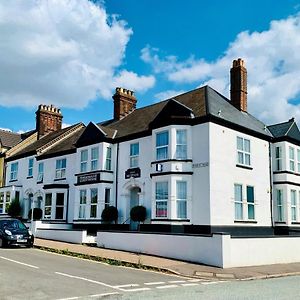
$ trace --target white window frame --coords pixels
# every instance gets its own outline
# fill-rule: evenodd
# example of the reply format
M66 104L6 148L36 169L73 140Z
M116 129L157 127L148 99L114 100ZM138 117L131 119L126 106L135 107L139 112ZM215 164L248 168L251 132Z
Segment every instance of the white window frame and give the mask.
M187 129L176 129L176 159L183 159L181 160L187 159L187 137L188 139L187 133ZM185 142L180 142L179 139L179 132L184 133L184 138ZM184 155L182 154L183 152L184 154Z
M188 186L187 181L181 180L176 180L176 217L179 219L187 219L187 202ZM185 193L184 197L180 197L179 192L179 187L178 185L182 183L186 184L185 185ZM184 214L182 215L180 215L180 210L181 212L180 206L183 205L184 207Z
M92 219L97 218L98 210L98 189L96 188L91 188L90 191L90 218ZM93 197L93 192L95 192L96 190L96 202L94 202ZM95 210L95 214L93 217L92 215L93 207Z
M14 162L16 163L12 163L10 166L10 181L17 180L18 176L18 162ZM14 171L13 169L14 165L16 167Z
M237 142L236 146L237 152L237 163L238 165L249 166L250 168L251 164L251 143L250 139L244 138L240 136L237 136ZM246 143L249 143L249 152L246 148ZM247 162L247 158L249 159L249 163ZM239 142L239 141L241 141L241 147ZM241 161L240 159L241 157Z
M297 172L300 173L300 149L297 149Z
M157 132L156 135L156 160L164 160L169 158L169 151L170 135L168 130L163 130L165 131ZM158 139L159 135L163 135L161 134L167 134L167 142L166 144L158 145ZM162 149L166 149L166 155L162 157L161 158L159 154L158 156L158 151Z
M97 147L93 147L91 150L91 171L93 171L98 170L99 160L99 148Z
M104 201L104 208L108 207L109 205L110 207L111 197L111 188L105 188Z
M295 171L295 149L293 147L289 146L289 170L293 172Z
M79 190L79 204L78 215L78 219L86 219L86 215L87 199L87 191L86 189L83 189Z
M108 146L110 147L107 147L106 152L105 170L110 171L112 170L112 147Z
M33 177L33 170L34 164L34 160L33 158L29 158L28 163L28 170L27 177L31 177L29 178Z
M235 183L234 186L234 217L235 215L234 219L238 221L244 219L243 206L243 185L238 183ZM236 188L238 185L241 189L239 190L241 191L240 200L236 198ZM237 215L237 206L240 206L241 208L241 216L240 219Z
M158 218L166 218L168 217L169 209L168 211L169 193L169 182L167 181L159 181L155 183L155 217ZM163 195L158 195L157 190L158 192L158 185L162 184L160 185L166 185L166 193L162 194ZM165 207L165 214L161 215L159 214L158 216L159 207L162 203Z
M86 149L84 149L80 151L80 173L84 173L88 171L88 150Z
M64 220L65 218L65 193L61 191L62 192L58 191L54 193L55 195L55 215L54 219L57 220ZM63 204L57 204L57 198L58 194L62 194L63 196ZM56 217L57 215L57 208L61 208L63 209L62 218L58 218Z
M57 159L56 161L55 178L56 179L64 179L66 178L66 174L67 160L66 158L61 158L63 159ZM63 163L65 160L65 167L63 167ZM61 166L58 165L61 164Z
M275 170L277 171L281 171L282 169L282 146L276 146L275 149Z
M37 182L43 182L44 172L44 163L42 162L41 161L38 165L38 171Z
M137 142L138 143L134 143L130 144L130 168L135 168L139 167L139 143ZM137 152L134 151L134 147L137 147Z
M290 196L291 212L291 220L292 222L296 222L297 220L298 211L297 210L297 191L295 190L290 190ZM295 213L293 219L293 212ZM294 196L294 197L292 196L293 194Z
M284 213L283 196L283 190L281 189L276 189L276 220L279 222L283 222L284 220Z
M44 218L45 219L51 219L52 217L52 208L53 198L52 193L45 193L44 212L43 210ZM50 195L50 204L47 204L47 195ZM50 214L46 214L46 208L50 208Z
M255 190L254 186L250 185L246 185L246 195L247 211L247 216L248 220L255 220L256 215L255 208ZM248 198L248 188L252 188L253 192L253 203L252 201L250 202ZM249 215L249 208L252 207L253 209L253 218L250 218Z

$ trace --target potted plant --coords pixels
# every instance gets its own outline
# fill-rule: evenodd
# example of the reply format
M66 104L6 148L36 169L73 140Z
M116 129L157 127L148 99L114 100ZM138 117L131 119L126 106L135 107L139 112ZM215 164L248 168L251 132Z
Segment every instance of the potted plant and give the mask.
M140 223L145 221L147 216L146 207L140 205L132 207L130 213L130 217L133 222L138 222L138 228L140 224Z
M103 211L102 210L101 218L103 222L110 223L114 221L116 224L116 222L118 218L118 211L116 207L112 206L107 206L109 207L105 207Z
M21 211L21 207L20 203L18 199L13 199L10 204L8 208L8 215L10 215L12 217L17 218L15 217L20 217Z

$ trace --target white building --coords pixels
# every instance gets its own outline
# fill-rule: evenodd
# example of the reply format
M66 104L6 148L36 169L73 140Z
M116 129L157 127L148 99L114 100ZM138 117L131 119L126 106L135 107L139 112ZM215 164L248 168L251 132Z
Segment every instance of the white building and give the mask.
M64 129L60 127L62 116L56 108L41 106L37 113L37 124L38 140L7 159L6 186L1 190L19 194L23 208L23 217L27 218L31 203L43 209L43 221L72 223L76 228L86 228L92 231L101 230L101 213L107 205L117 206L119 213L119 224L128 230L130 222L130 209L138 204L147 208L147 218L140 231L204 234L223 232L238 236L270 235L276 233L292 234L300 230L300 132L293 121L268 127L247 112L247 73L242 60L238 59L233 64L231 71L231 101L210 87L206 86L149 106L136 109L136 99L131 91L117 87L114 97L114 119L97 124L91 123L85 127L80 123Z

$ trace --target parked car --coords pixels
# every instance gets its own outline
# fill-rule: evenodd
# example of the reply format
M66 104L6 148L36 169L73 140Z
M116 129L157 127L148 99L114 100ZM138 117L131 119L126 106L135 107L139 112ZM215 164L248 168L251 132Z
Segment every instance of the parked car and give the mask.
M23 245L27 247L32 247L34 242L34 237L32 233L27 228L24 223L17 219L0 219L0 248L2 247L16 245Z

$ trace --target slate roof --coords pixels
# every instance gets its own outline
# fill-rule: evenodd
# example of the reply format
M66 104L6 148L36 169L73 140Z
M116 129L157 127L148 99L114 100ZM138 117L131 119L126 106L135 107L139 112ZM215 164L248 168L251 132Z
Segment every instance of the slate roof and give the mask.
M7 148L11 148L17 144L22 141L22 135L20 134L8 131L7 131L0 129L0 140L3 147Z
M75 127L80 123L67 127L62 129L61 130L50 133L44 136L38 140L32 143L26 147L15 153L14 155L10 156L8 160L13 160L22 157L36 154L38 149L43 146L60 136L69 130ZM48 150L53 152L50 153L53 153L54 149L55 149L60 152L64 149L65 151L67 147L70 150L73 146L73 140L68 138L66 138L66 143L62 143L65 141L62 141L52 148Z
M298 127L294 119L295 118L293 118L289 120L289 121L272 125L268 126L268 128L272 134L275 138L281 138L286 137L300 142L300 132Z
M121 138L129 135L138 133L149 130L149 125L167 104L170 101L175 100L192 110L194 117L198 118L206 116L213 116L218 119L227 121L233 124L238 125L251 130L268 137L272 137L270 133L266 128L266 125L247 112L240 111L233 106L228 99L220 94L209 86L205 86L174 97L158 103L141 108L135 110L123 119L116 121L111 120L97 124L103 127L117 130L116 138Z

